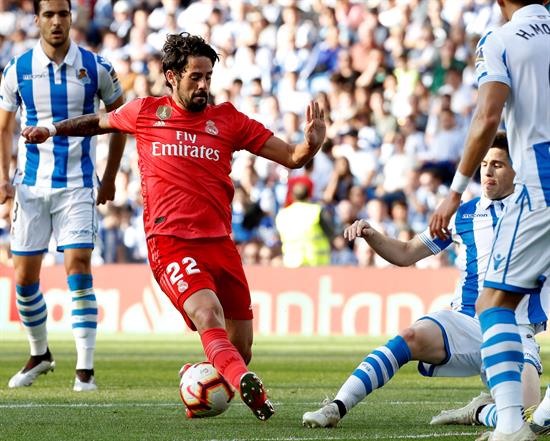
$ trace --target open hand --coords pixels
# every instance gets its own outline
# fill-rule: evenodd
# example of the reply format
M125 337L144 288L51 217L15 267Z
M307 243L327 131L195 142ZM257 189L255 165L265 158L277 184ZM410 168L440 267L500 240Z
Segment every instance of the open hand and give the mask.
M320 108L319 104L315 101L311 101L308 105L306 112L306 121L304 131L305 140L308 145L317 149L322 144L325 138L326 130L326 126L324 116L324 110Z

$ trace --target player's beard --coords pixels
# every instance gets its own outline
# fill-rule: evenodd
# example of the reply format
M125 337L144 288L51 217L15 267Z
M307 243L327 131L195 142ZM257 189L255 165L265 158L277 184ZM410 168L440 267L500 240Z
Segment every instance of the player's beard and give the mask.
M184 101L186 109L187 110L191 112L199 112L203 111L206 107L208 103L208 93L204 92L206 93L200 93L194 94L191 98ZM197 97L201 97L205 99L203 103L199 103L193 100Z

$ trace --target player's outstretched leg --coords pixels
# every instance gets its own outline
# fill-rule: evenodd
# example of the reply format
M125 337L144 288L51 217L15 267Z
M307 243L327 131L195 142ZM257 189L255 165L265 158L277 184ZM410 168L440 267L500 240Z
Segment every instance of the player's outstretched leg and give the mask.
M344 415L374 390L385 385L405 363L411 360L412 355L408 345L403 337L397 336L368 355L341 387L333 401L324 405L321 409L313 412L306 412L303 416L303 425L310 428L323 427L334 427Z
M42 294L39 288L39 283L26 286L16 285L16 303L22 324L27 334L29 342L31 355L25 366L10 379L8 385L11 388L30 386L38 376L54 370L55 363L48 348L46 323L47 317L47 308Z
M77 353L77 360L74 385L73 390L77 392L88 392L97 390L94 372L94 354L96 343L96 334L98 310L96 298L93 289L93 280L91 274L71 274L67 279L72 298L72 330L75 341Z
M241 398L246 405L251 409L257 418L263 421L269 419L274 413L274 408L271 402L269 401L263 384L254 372L247 372L241 377L239 390L240 392Z
M266 394L265 389L260 379L254 373L249 371L242 357L234 345L230 341L226 330L222 328L210 328L201 333L201 339L205 353L208 359L218 371L235 389L239 391L243 401L253 412L258 419L265 421L273 415L274 409Z
M479 316L482 332L483 342L481 348L482 359L491 393L495 400L498 414L496 430L491 433L484 434L479 440L519 440L528 441L537 438L530 429L528 424L523 421L522 404L521 371L523 364L524 356L522 343L513 309L497 307L492 307L482 312Z
M433 417L430 423L432 425L450 425L454 424L467 425L483 424L489 427L494 427L493 418L496 417L496 408L493 403L492 397L487 392L481 392L480 395L472 399L466 406L456 409L444 410L439 414ZM483 411L484 415L480 415ZM496 418L494 420L496 423Z

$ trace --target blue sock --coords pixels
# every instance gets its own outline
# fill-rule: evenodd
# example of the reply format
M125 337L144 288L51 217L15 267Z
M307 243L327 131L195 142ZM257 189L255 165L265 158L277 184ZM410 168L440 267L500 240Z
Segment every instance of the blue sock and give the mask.
M47 307L42 294L39 288L39 282L26 286L16 285L16 306L23 326L27 334L29 342L31 355L42 355L46 353L47 349L47 330L46 326L47 316Z
M68 283L72 298L72 329L75 340L77 352L77 362L76 369L94 369L93 357L95 348L96 338L97 319L98 313L96 298L93 289L93 280L91 274L75 274L68 276Z
M411 360L411 352L406 342L401 336L397 336L369 354L350 376L342 386L334 399L343 402L348 411L362 400L374 390L383 386L387 383L404 364Z
M523 348L513 309L493 307L483 312L479 317L483 339L481 350L482 358L487 377L488 385L495 400L498 417L496 423L496 431L506 434L510 434L520 429L523 423L522 412L522 401L521 372L524 360Z

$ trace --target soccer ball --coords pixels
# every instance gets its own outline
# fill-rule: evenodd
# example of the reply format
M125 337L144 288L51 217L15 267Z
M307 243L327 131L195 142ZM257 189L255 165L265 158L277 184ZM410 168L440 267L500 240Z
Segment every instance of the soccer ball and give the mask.
M182 401L187 410L187 416L190 418L212 417L223 413L228 407L234 395L232 388L227 382L209 362L201 362L192 365L188 364L184 365L180 372L181 377L179 390Z

